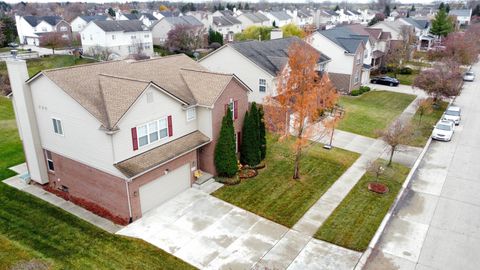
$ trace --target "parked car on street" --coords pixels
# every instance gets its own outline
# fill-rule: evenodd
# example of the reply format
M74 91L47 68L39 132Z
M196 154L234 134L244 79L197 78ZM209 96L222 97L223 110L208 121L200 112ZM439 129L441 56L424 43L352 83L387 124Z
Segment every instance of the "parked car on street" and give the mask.
M397 86L399 85L399 81L397 79L387 76L383 76L379 77L376 77L372 78L370 82L374 84L379 84L391 86Z
M455 125L459 125L461 120L461 111L460 107L456 106L449 106L445 112L444 113L442 118L443 120L452 121Z
M432 133L432 139L444 141L450 141L452 138L454 131L454 124L452 121L440 120L434 127L434 129Z
M473 82L475 78L475 74L471 71L469 71L465 73L463 79L465 81Z

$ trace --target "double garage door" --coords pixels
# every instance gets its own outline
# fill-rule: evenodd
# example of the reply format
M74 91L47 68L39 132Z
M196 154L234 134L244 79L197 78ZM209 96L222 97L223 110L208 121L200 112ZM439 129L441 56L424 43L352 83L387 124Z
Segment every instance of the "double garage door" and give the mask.
M139 190L142 214L160 205L186 189L190 188L190 166L188 163L172 171L167 174L156 179L140 187Z

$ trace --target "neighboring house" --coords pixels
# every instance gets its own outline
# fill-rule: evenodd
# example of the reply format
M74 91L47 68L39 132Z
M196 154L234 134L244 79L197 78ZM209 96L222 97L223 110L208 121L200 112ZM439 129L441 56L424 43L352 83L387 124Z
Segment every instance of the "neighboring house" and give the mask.
M116 58L124 58L133 54L144 54L148 56L153 56L153 49L152 34L150 30L138 20L112 20L108 21L91 21L81 32L82 46L85 54L94 55L100 53L105 53Z
M292 23L296 24L298 26L303 27L307 25L313 25L314 21L314 17L310 12L309 10L301 11L303 10L292 10L294 11L287 10L287 14L292 17Z
M137 20L141 21L144 25L149 26L150 26L154 23L159 20L154 14L148 13L128 14L119 13L121 14L117 15L117 20Z
M372 64L371 62L372 69L377 69L385 63L385 57L389 50L390 46L391 34L388 32L381 31L383 30L379 28L369 28L367 27L363 30L367 31L374 42L374 48L372 54Z
M173 29L178 25L188 25L201 28L204 28L204 24L197 19L193 16L185 15L187 16L173 17L166 17L156 22L150 27L152 32L153 38L153 43L156 45L164 45L164 44L168 37L168 32Z
M447 15L452 16L454 16L456 19L457 24L460 26L465 26L470 25L471 21L472 11L472 9L457 9L453 10L450 10L449 14Z
M131 14L133 13L127 14L119 12L116 16L116 20L138 20L139 16L139 14Z
M226 16L235 16L235 12L227 9L225 10L218 10L212 13L214 14L211 14L215 17Z
M19 40L21 44L36 45L36 46L40 45L40 38L43 34L54 32L61 32L64 39L71 39L72 35L72 31L69 23L65 21L62 17L58 16L21 16L15 15L16 25Z
M195 171L215 175L214 150L219 136L222 119L228 109L233 111L235 137L240 138L244 115L248 107L249 88L234 75L210 72L184 54L141 61L113 61L43 71L29 79L25 61L16 59L7 61L17 122L24 148L29 174L32 180L66 195L82 199L85 203L102 209L126 223L139 219L143 214L183 191L190 188L195 181Z
M329 57L333 60L329 64L328 69L328 73L331 80L339 92L346 94L349 94L351 91L360 87L362 83L362 78L368 78L370 70L370 67L365 67L363 62L365 51L364 37L352 37L349 31L339 28L333 28L328 30L317 31L308 38L308 42L315 48L320 51L328 52Z
M393 40L403 40L404 38L403 33L402 35L403 30L405 27L410 29L411 28L412 29L408 31L413 31L413 27L410 26L397 20L394 21L381 21L371 26L368 27L373 28L378 28L382 29L382 31L386 32L390 32L392 41Z
M365 30L365 26L358 24L349 24L347 25L342 25L335 27L340 31L344 31L345 37L359 38L363 41L365 45L365 49L363 57L364 69L372 68L372 63L373 53L376 49L376 43L375 39L371 36L369 32ZM362 84L367 82L364 82L369 79L369 77L369 72L364 72L362 76L368 76L368 77L362 79Z
M434 44L435 40L434 36L430 34L430 23L429 21L424 19L404 18L400 18L397 20L413 28L415 32L415 34L417 41L417 49L420 50L427 50L431 49Z
M334 25L340 22L340 16L336 12L332 10L328 10L318 9L315 13L314 20L315 24L317 27L324 26Z
M151 14L157 19L155 20L159 20L165 17L173 17L176 15L171 11L161 11L157 12L155 11Z
M190 11L185 14L185 15L192 16L194 17L203 24L205 29L208 29L212 27L213 21L213 17L211 12L207 11Z
M254 26L271 26L270 21L265 15L259 12L244 12L244 13L238 16L237 18L242 24L242 29L246 29L247 27Z
M216 31L222 34L225 41L229 42L233 42L234 34L239 33L242 31L242 23L234 17L229 15L225 15L223 16L214 16L211 18L212 22L211 26L212 30Z
M281 27L288 24L292 23L292 17L285 12L286 11L275 11L265 12L259 11L263 13L270 21L270 25L274 25L274 23L276 27Z
M96 20L99 21L111 20L108 16L104 15L97 15L93 16L79 16L72 20L70 24L73 32L79 32L84 29L89 22L92 21Z
M249 101L261 104L267 96L276 96L277 77L288 62L288 52L290 45L296 42L305 42L296 37L291 37L265 41L259 41L255 40L228 44L223 46L201 59L199 63L210 70L221 72L232 73L239 77L253 91L249 97ZM327 64L331 59L322 53L318 65L318 69L323 72L327 70Z

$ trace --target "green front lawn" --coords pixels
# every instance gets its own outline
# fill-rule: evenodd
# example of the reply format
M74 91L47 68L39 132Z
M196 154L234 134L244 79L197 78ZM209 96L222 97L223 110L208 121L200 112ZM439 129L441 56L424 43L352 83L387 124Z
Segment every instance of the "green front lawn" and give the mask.
M423 147L426 143L431 135L434 126L440 119L448 106L448 102L441 102L439 108L433 108L431 112L424 114L421 119L418 110L412 119L411 122L414 129L413 131L413 135L410 142L408 144L412 146Z
M268 136L266 168L259 170L258 176L242 181L239 185L225 186L212 194L221 199L264 217L291 228L305 213L325 192L359 156L358 154L337 148L329 151L322 148L321 144L314 143L304 154L300 165L301 175L301 180L293 180L293 161L291 144L294 140L288 140L277 142L273 136Z
M387 168L386 173L380 177L378 181L387 185L390 191L383 195L372 192L367 189L368 183L376 181L374 174L367 172L359 181L319 229L316 233L314 237L346 248L358 251L364 251L375 234L379 226L395 199L399 191L409 172L409 168L399 164L394 163L390 169Z
M357 97L347 96L340 97L340 105L343 106L346 111L345 117L339 122L338 127L339 129L361 135L375 138L378 137L376 133L377 130L386 128L395 118L399 116L408 105L415 100L415 96L411 95L386 91L372 91L363 94Z
M397 74L396 77L402 85L412 85L415 78L418 74L418 71L414 69L412 74ZM393 73L394 72L390 72L385 75L392 77L395 77Z
M13 266L33 259L42 264L46 263L53 269L193 269L193 267L173 256L141 240L124 237L108 233L50 204L30 195L15 189L0 182L0 269L9 269ZM15 174L7 168L24 161L22 146L17 133L10 100L0 97L0 104L0 175L0 181ZM20 269L38 269L24 267Z

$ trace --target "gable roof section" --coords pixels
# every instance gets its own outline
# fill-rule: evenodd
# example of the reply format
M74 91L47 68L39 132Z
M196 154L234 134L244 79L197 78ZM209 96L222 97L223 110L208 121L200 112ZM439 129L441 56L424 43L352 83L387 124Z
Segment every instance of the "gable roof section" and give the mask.
M107 20L108 16L104 15L96 15L94 16L78 16L81 18L86 22L89 23L87 22L94 21L103 21Z
M197 105L212 106L216 99L223 91L228 82L233 79L235 75L209 72L202 66L185 55L172 56L134 62L120 61L114 61L83 65L59 69L46 70L41 73L51 80L101 122L106 129L114 129L119 121L148 86L152 85L178 101L185 105ZM38 76L34 76L29 81L33 80Z
M146 28L141 21L137 20L106 20L104 21L93 21L96 25L104 31L107 32L135 32L144 31L147 29Z
M293 18L284 11L272 11L270 12L269 12L272 16L279 20L288 20Z
M135 20L139 19L139 15L135 14L121 14L129 20Z
M259 41L255 40L235 43L229 45L261 68L276 77L288 61L288 52L290 45L296 42L306 42L296 37L288 37L290 38L277 39L265 41ZM330 58L322 53L321 52L319 62L325 62L330 60Z
M346 27L336 27L331 29L318 31L321 34L336 44L341 47L349 53L355 53L360 45L361 46L365 39L368 39L368 36L360 36L356 35Z
M269 20L265 15L259 12L255 12L253 13L244 13L243 15L253 22L254 23L261 23Z
M199 26L203 26L203 24L197 19L194 16L188 15L184 16L176 17L165 17L161 19L164 20L172 25L176 26L177 25L186 25Z
M232 16L226 15L228 16L214 16L213 19L213 23L218 26L232 26L236 24L241 24L241 22L239 20Z
M472 9L453 9L455 10L450 10L449 15L460 16L466 17L470 17L472 13Z
M141 12L140 17L144 16L143 17L147 18L147 19L152 21L154 20L158 20L153 14L149 13L142 13Z
M42 21L44 21L53 26L54 26L63 19L62 17L58 16L26 16L22 17L33 27L35 27Z

